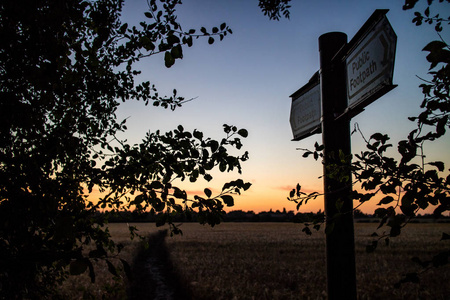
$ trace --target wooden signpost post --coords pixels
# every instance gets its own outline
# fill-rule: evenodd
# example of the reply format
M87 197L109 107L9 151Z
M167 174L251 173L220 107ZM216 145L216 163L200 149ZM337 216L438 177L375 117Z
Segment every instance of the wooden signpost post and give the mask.
M396 42L396 36L386 17L387 10L376 10L348 44L346 34L338 32L330 32L319 37L320 69L307 84L291 95L292 101L290 121L295 141L298 141L316 133L322 133L324 161L324 195L327 229L327 290L329 299L356 299L356 281L353 212L353 204L350 196L352 189L351 173L349 168L340 178L349 178L344 181L329 177L329 165L344 166L351 161L342 160L342 155L348 158L351 154L350 123L351 118L362 111L368 105L395 87L392 83Z

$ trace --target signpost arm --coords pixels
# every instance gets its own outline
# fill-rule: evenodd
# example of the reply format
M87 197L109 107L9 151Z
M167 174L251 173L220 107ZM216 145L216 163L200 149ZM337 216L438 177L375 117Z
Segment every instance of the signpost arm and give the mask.
M348 168L347 182L329 177L331 171L326 167L332 164L343 165L339 154L341 153L348 157L351 153L350 124L350 117L335 118L344 112L347 107L346 78L345 64L341 58L332 60L336 54L347 42L346 34L338 32L330 32L319 37L321 94L322 102L322 134L324 149L324 177L325 209L327 228L326 242L327 246L327 287L329 299L356 299L356 282L355 259L353 215L353 204L350 195L352 189L351 182L351 173Z

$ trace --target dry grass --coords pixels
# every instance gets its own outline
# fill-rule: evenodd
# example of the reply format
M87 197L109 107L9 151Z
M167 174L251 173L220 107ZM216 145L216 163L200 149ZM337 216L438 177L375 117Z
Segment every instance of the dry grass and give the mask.
M183 224L184 236L167 240L176 265L180 265L183 277L189 280L195 299L298 299L309 294L322 294L325 289L325 260L324 251L315 249L324 249L324 243L323 234L314 235L309 238L305 238L298 225L282 223L227 223L212 229L191 224Z
M315 232L309 237L301 232L302 226L298 224L286 223L225 223L213 228L189 223L181 225L184 235L166 239L173 261L182 277L191 290L195 299L326 299L325 256L324 232ZM389 248L381 244L375 253L365 254L365 246L373 239L369 236L376 228L376 224L355 224L358 295L359 299L447 299L449 294L450 270L449 266L427 271L421 278L421 284L405 284L399 289L394 289L393 284L399 280L402 274L421 270L411 262L411 257L417 256L423 259L430 259L432 255L448 246L448 241L439 241L443 231L449 231L450 224L410 224L398 238L392 240ZM111 299L125 297L123 286L116 285L116 293L112 287L114 283L109 277L105 266L103 271L98 272L101 284L96 286L81 282L78 288L87 291L94 291L97 298L104 296ZM127 238L126 224L111 224L110 229L115 239L119 241ZM136 243L129 241L123 252L123 257L131 260ZM152 224L137 224L142 234L150 233L158 229ZM106 283L112 291L102 295L100 290Z

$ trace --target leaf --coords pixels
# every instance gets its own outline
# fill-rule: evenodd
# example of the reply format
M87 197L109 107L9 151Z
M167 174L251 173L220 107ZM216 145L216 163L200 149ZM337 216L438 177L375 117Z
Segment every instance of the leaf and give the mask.
M175 60L170 52L166 51L165 53L164 62L165 60L165 65L168 69L169 68L174 65L175 61Z
M209 198L211 197L212 193L210 189L206 188L204 190L205 195Z
M108 268L108 270L112 275L117 276L118 276L117 271L115 267L109 260L105 260L107 264Z
M224 172L226 171L226 167L227 167L226 163L222 162L219 164L219 168L220 172Z
M139 194L141 195L137 195L134 200L134 204L138 204L142 203L145 199L144 194Z
M130 266L127 261L123 260L125 259L120 259L121 262L126 275L128 279L129 280L133 280L133 276Z
M215 41L213 37L210 36L208 39L208 44L210 44L210 45L214 43L214 41Z
M249 137L248 136L248 131L245 129L240 129L237 133L241 136L245 138Z
M186 40L186 45L187 43L188 47L192 47L193 43L193 41L192 36L189 36Z
M203 133L199 131L195 130L194 129L193 135L195 138L201 141L203 138Z
M383 198L382 198L378 204L376 205L388 204L392 202L393 200L394 202L394 198L391 196L387 196Z
M444 171L445 166L443 162L439 161L435 161L437 162L431 162L427 164L437 167L440 172Z
M315 150L318 152L322 151L323 149L324 151L324 146L325 145L321 144L320 145L316 142L314 146L315 146Z
M389 216L386 216L382 217L378 226L377 229L379 229L385 225L383 224L386 224L388 217Z
M165 202L160 200L161 199L155 198L152 204L152 206L155 210L159 212L163 211L166 205Z
M447 123L448 117L446 116L441 118L440 118L438 122L437 121L436 129L436 133L439 135L437 136L441 136L445 134L446 130L445 128Z
M120 34L124 34L126 31L128 27L128 23L125 23L119 28L118 33Z
M426 56L427 60L431 63L430 70L434 68L438 63L447 61L445 59L445 58L447 51L443 50L447 46L444 42L435 40L437 41L433 41L426 45L423 49L423 51L426 51L431 52Z
M153 15L149 12L145 12L144 15L148 18L153 18Z
M225 204L229 207L234 206L234 200L232 196L228 195L225 195L221 196L221 197Z
M372 139L379 141L381 141L385 140L386 137L387 136L380 133L376 133L372 135L371 138Z
M209 140L209 145L211 149L212 154L213 153L216 152L219 146L219 143L217 141L213 140L211 140L210 142Z
M311 236L312 234L312 233L309 227L305 226L302 230L302 232L303 232L308 235Z
M169 34L167 38L167 43L170 45L172 45L180 43L180 40L178 36L177 38L177 36L173 34Z
M309 151L305 151L307 152L303 153L302 157L306 158L311 154L313 154L313 152Z
M70 263L69 270L71 275L78 275L82 274L87 270L88 266L84 260L80 259Z
M170 51L172 57L174 58L172 59L179 59L183 58L183 55L182 48L181 44L179 44L177 45L171 49L171 53Z
M87 264L88 264L89 272L89 276L91 280L91 283L95 283L96 276L95 274L93 265L91 261L90 260L86 260Z
M289 197L292 198L294 197L295 193L295 189L292 189L290 192Z
M164 185L159 181L152 181L151 185L150 183L150 188L153 189L163 189L164 187Z
M440 32L443 30L442 24L441 22L437 22L435 26L435 31Z
M400 235L401 231L401 226L398 224L396 224L392 226L390 232L389 236L391 237L395 237Z

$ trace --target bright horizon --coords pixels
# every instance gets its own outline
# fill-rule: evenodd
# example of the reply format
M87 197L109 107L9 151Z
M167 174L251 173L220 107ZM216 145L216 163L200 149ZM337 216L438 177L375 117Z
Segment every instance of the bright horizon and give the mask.
M160 95L170 95L174 88L187 99L197 98L173 112L144 105L140 102L122 104L117 114L119 120L130 117L127 122L128 131L122 137L132 144L138 143L149 130L173 131L180 124L188 131L196 129L203 132L205 136L217 139L223 138L222 124L227 124L247 129L250 137L242 140L244 146L241 152L248 151L250 159L242 164L243 174L214 172L212 182L200 180L194 184L180 184L188 193L197 192L201 197L204 188L210 188L215 196L225 182L239 178L252 183L252 187L241 196L235 196L235 205L225 210L263 211L296 210L296 204L286 200L290 190L300 183L303 192L323 192L322 163L311 158L305 159L297 148L312 149L315 142L321 143L321 135L314 135L298 142L293 142L289 119L291 104L289 96L305 84L319 68L318 38L322 34L333 31L346 32L349 41L376 9L389 9L387 17L398 37L393 81L398 87L368 106L365 111L352 119L351 128L358 124L367 139L375 132L389 133L393 145L391 153L395 153L397 142L405 137L416 126L406 118L417 115L422 98L419 78L429 78L426 52L421 51L428 42L439 39L432 26L426 24L417 27L411 22L414 11L423 11L425 7L418 5L414 10L402 11L402 1L382 0L378 1L362 0L341 1L321 0L310 3L305 1L292 1L291 20L270 21L259 9L256 1L222 1L198 0L184 2L177 10L178 19L185 29L202 27L211 28L225 22L234 32L222 41L209 46L206 39L195 40L193 47L184 49L184 58L169 69L165 68L162 55L152 57L139 63L138 68L142 70L141 80L148 80L157 87ZM450 153L445 149L450 149L450 139L448 134L438 142L429 143L425 150L429 161L440 160L446 162L446 170L450 165ZM142 0L125 1L123 21L134 25L143 19L147 1ZM323 197L301 207L300 212L315 212L323 208ZM352 137L352 154L358 153L364 150L363 138L355 133ZM378 201L372 200L359 208L365 213L373 213ZM449 5L434 3L432 8L443 8L438 12L444 15L450 13ZM449 40L449 28L444 28L442 38Z

